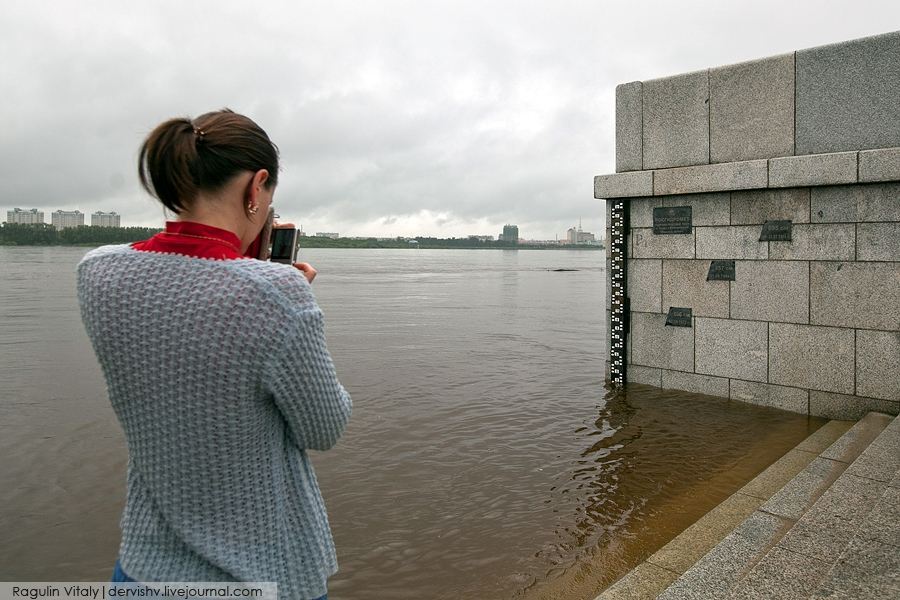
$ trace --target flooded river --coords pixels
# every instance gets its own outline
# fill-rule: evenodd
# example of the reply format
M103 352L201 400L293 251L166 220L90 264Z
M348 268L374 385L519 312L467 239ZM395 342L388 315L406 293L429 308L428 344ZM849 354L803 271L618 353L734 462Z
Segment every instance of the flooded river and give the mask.
M625 395L612 396L602 387L605 331L603 253L568 251L342 250L304 249L301 256L320 270L313 287L326 316L328 342L341 379L354 398L353 418L336 449L311 454L330 516L341 570L330 582L329 596L335 600L551 597L590 598L821 425L822 420L696 395L632 386ZM108 579L118 546L118 520L123 501L125 453L122 435L106 398L105 385L80 322L74 287L74 269L86 248L0 248L0 580L63 581Z

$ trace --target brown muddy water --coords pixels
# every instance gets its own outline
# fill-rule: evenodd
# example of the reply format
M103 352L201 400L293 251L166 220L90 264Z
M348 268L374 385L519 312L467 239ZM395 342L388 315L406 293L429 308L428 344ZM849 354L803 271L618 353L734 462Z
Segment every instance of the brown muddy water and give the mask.
M337 448L312 456L332 524L341 569L328 588L332 599L591 598L819 427L824 421L709 397L631 385L626 394L609 395L602 384L605 333L603 252L565 251L336 250L303 249L304 258L320 268L314 287L326 316L328 340L340 376L355 400L352 421ZM73 271L85 248L0 248L0 581L107 580L118 548L118 517L123 503L125 452L122 436L106 398L105 385L79 320Z

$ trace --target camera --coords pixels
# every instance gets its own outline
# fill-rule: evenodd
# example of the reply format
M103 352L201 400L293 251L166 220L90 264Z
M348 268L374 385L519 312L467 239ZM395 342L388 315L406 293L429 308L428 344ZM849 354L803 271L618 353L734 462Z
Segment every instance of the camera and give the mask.
M293 264L296 260L298 249L298 230L295 228L273 228L271 235L271 246L270 261L288 264Z
M260 259L287 264L292 264L296 262L299 236L297 229L292 227L274 227L274 219L278 216L274 214L274 209L270 207L266 222L260 235Z

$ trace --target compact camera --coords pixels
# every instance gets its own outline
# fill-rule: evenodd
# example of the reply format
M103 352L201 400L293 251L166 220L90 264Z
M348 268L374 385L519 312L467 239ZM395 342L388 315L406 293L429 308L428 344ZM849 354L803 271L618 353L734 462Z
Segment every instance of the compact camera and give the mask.
M274 227L275 210L270 208L266 223L261 234L260 259L287 264L294 264L297 258L299 234L297 228Z

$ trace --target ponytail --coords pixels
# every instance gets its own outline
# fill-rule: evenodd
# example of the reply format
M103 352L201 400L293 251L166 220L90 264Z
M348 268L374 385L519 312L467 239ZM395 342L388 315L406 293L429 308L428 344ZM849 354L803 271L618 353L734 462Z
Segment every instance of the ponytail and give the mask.
M167 208L177 214L189 208L200 192L215 192L240 172L266 169L270 173L265 185L269 189L277 185L279 164L277 148L262 129L250 119L227 109L207 113L195 119L176 118L166 121L155 128L141 145L138 160L138 172L141 185Z

